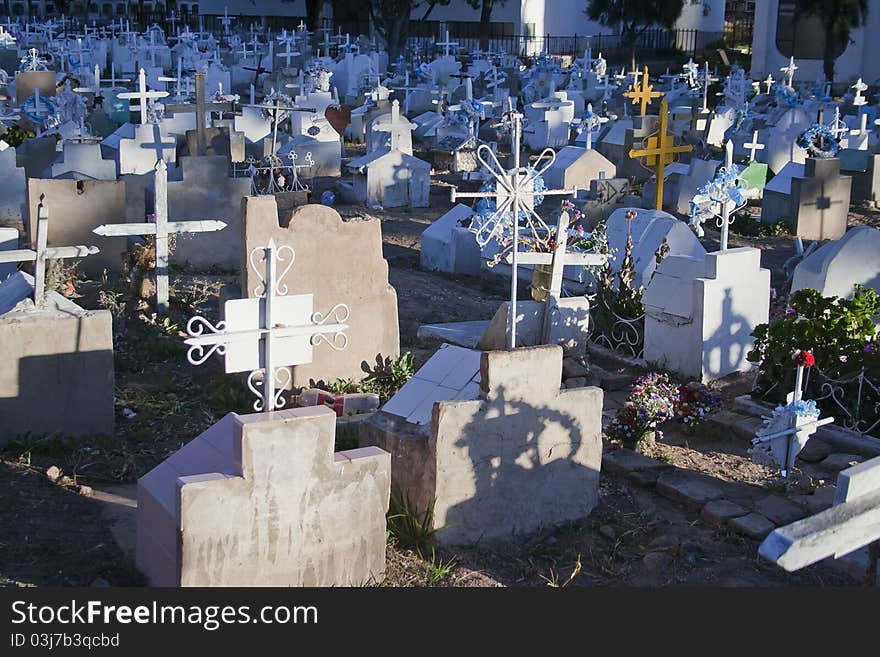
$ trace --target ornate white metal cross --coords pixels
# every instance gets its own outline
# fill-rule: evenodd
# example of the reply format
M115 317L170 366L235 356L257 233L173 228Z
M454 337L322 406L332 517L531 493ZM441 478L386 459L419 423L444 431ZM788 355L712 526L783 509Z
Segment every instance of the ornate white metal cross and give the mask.
M477 159L495 180L495 190L462 193L451 187L451 200L454 204L458 198L473 198L494 199L495 206L490 217L479 225L474 232L479 246L484 247L494 239L500 238L509 232L512 241L511 262L512 267L511 284L511 294L508 348L516 348L518 242L523 229L537 240L541 233L548 234L550 229L534 209L535 197L554 195L572 195L577 193L577 189L559 190L544 190L536 183L555 161L556 155L552 148L544 149L534 167L521 167L520 156L523 115L511 109L505 116L511 127L513 167L507 170L503 167L490 147L482 143L477 150Z
M337 304L326 314L314 311L313 294L287 295L288 287L281 282L294 263L295 251L288 245L277 246L271 239L267 246L253 249L248 258L250 266L260 279L260 283L254 291L255 297L227 301L224 307L224 319L215 325L199 315L191 318L187 326L188 361L196 366L202 364L215 352L224 357L226 374L251 370L247 380L248 388L258 397L253 407L257 411L271 411L284 407L283 390L292 380L291 366L308 363L312 361L312 349L323 342L336 350L346 349L347 341L347 322L350 312L346 304ZM279 263L285 263L284 269L278 272ZM261 390L258 380L262 373Z
M214 220L204 220L168 222L167 179L167 167L164 161L160 159L155 168L155 222L115 224L103 224L92 231L101 236L131 236L150 235L154 236L157 309L158 313L167 311L169 300L169 280L168 275L169 253L169 235L177 233L193 233L218 231L226 227L225 222Z
M46 265L48 260L60 259L80 258L99 253L99 249L94 246L47 247L49 226L47 209L45 205L44 195L41 195L37 211L37 221L36 232L33 249L21 249L5 251L0 251L0 263L29 262L35 262L34 277L34 304L39 307L44 304L46 295L45 291Z

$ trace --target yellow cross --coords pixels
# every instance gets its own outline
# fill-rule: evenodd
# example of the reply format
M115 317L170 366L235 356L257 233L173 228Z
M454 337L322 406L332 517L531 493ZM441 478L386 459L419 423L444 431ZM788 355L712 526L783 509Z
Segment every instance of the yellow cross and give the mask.
M641 109L640 115L645 116L647 111L647 107L651 104L653 99L664 96L664 92L653 92L653 86L649 82L649 74L648 67L644 66L641 83L641 86L637 80L630 91L623 93L623 96L632 99L631 104L635 105L641 103Z
M645 166L655 166L656 181L655 206L656 210L662 210L665 165L673 162L673 154L693 151L693 147L689 145L679 146L674 146L674 136L667 133L668 105L664 97L661 103L659 126L657 134L648 138L646 148L640 150L630 149L629 158L645 158Z

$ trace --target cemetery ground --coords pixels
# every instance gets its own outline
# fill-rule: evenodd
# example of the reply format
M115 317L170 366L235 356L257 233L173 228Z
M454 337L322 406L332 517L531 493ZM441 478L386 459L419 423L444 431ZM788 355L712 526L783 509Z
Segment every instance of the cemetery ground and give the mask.
M759 528L745 526L742 533L720 525L708 502L733 498L745 511L759 506L785 524L825 498L837 474L802 462L789 489L775 471L753 464L746 453L751 435L724 419L733 399L750 391L751 376L733 375L713 386L724 396L724 410L690 434L673 424L659 443L637 455L606 439L598 505L588 518L547 532L499 544L433 550L419 531L389 530L385 586L661 586L665 585L736 586L860 585L859 571L822 563L791 575L757 557ZM76 281L77 303L85 308L107 308L114 313L117 429L115 437L75 442L64 438L26 438L7 445L0 453L0 495L9 502L0 508L0 585L143 585L133 562L135 521L133 505L135 481L229 411L248 412L251 401L239 378L223 374L218 362L199 369L186 364L182 330L192 313L217 316L221 286L238 280L228 273L193 274L174 270L170 318L156 322L123 285L101 292L101 281ZM389 280L397 292L402 352L412 352L417 369L438 346L415 336L421 323L489 319L507 296L510 282L503 276L464 277L424 271L419 266L419 235L448 205L448 187L434 181L430 209L390 211L353 206L336 207L346 220L376 216L382 220L384 254L389 263ZM634 378L645 372L598 353L591 356L592 373L605 390L606 420L623 403ZM763 266L771 269L774 287L784 283L783 263L794 254L793 238L785 235L732 236L731 246L760 246ZM880 212L855 209L850 223L880 224ZM337 432L337 449L353 448L356 439L350 432ZM718 233L709 229L703 243L709 249L717 248Z

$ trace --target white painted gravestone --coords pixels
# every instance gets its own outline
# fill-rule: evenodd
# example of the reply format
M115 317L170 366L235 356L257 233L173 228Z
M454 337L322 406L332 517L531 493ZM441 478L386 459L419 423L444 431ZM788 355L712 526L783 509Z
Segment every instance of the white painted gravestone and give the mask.
M818 290L824 296L836 296L848 299L854 291L856 283L880 292L880 230L869 226L858 226L850 229L838 240L831 241L821 246L801 261L795 268L791 289L792 292L807 288Z

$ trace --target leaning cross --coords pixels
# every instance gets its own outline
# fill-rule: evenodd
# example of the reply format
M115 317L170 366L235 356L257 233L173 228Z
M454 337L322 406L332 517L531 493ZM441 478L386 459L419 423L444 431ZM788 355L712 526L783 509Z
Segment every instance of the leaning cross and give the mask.
M640 150L632 149L629 153L629 158L644 158L647 166L655 166L656 180L655 203L655 209L662 210L665 165L672 163L674 154L693 151L693 145L674 146L674 136L667 133L668 107L665 97L661 102L659 128L657 134L648 138L646 148Z
M227 226L224 222L216 220L205 220L168 222L167 175L167 166L161 158L155 168L155 223L102 224L92 231L101 236L137 236L150 235L154 236L157 308L159 312L167 311L169 302L169 282L168 275L169 253L169 235L180 233L194 233L219 231Z
M559 190L545 190L537 188L536 182L555 163L556 155L552 149L544 149L533 167L521 167L520 152L523 115L513 110L510 99L511 108L506 114L506 119L510 122L513 162L513 168L507 169L503 168L489 145L481 144L477 150L477 158L495 180L495 190L475 192L458 192L456 188L451 187L451 202L455 203L457 198L485 198L494 200L495 208L491 216L475 233L477 243L482 247L503 234L507 223L512 225L512 249L510 263L512 267L508 346L509 350L516 347L518 264L518 244L523 227L527 229L537 238L537 226L549 231L544 222L534 210L534 199L539 196L560 195L572 195L577 193L577 189ZM538 169L546 156L547 162Z
M139 72L138 85L139 90L136 92L126 92L118 94L118 98L125 99L138 99L140 108L140 122L142 125L148 123L147 102L150 99L154 99L163 98L169 95L166 91L147 91L145 70L142 67Z
M648 67L644 66L644 70L641 74L641 81L637 78L631 90L622 94L623 96L631 99L631 104L635 105L640 104L640 115L644 117L646 114L648 106L652 103L653 99L665 96L662 92L653 92L653 85L650 84Z
M257 411L273 411L284 406L283 391L293 379L289 367L312 362L312 348L324 342L337 351L346 348L349 310L345 304L338 304L325 314L314 311L314 294L287 295L287 286L281 282L294 263L295 253L289 245L276 246L274 239L265 247L257 247L250 252L248 262L260 280L260 286L253 291L256 297L225 301L224 320L213 325L201 316L192 317L187 326L189 351L187 356L190 363L197 365L204 363L215 351L224 357L226 373L250 371L247 381L248 388L258 397L253 407ZM286 268L278 273L278 263L288 262ZM258 390L257 378L262 373L262 391ZM263 264L260 270L255 259L262 256Z
M560 215L556 231L556 246L552 253L526 252L521 254L519 264L525 264L551 266L551 270L549 290L545 305L542 336L545 343L549 341L553 317L557 311L563 280L564 268L568 265L587 267L606 264L607 256L602 254L570 252L566 251L569 227L569 214L564 210ZM506 259L509 265L512 259L512 254Z
M35 240L33 249L21 249L5 251L0 251L0 263L27 262L34 262L34 304L39 307L45 303L46 294L45 287L47 260L60 259L80 258L99 253L99 249L94 246L47 247L49 225L45 197L41 194L37 212L38 217Z
M235 112L235 102L215 102L207 103L205 99L205 79L206 75L203 71L194 73L195 81L195 93L196 99L195 104L165 104L165 110L174 113L195 112L196 116L198 152L199 155L204 155L207 147L207 129L206 118L208 112Z
M833 506L815 515L776 529L759 546L759 554L790 572L798 570L829 557L839 558L865 546L869 546L868 585L877 586L877 567L880 556L880 456L840 472L838 476Z

